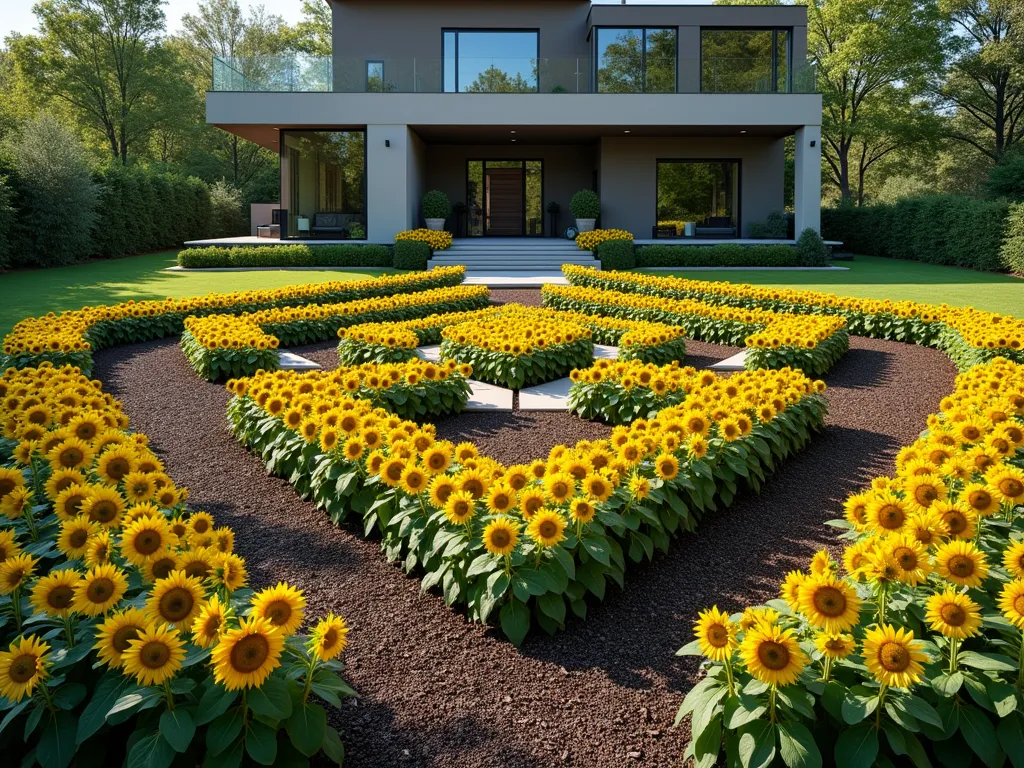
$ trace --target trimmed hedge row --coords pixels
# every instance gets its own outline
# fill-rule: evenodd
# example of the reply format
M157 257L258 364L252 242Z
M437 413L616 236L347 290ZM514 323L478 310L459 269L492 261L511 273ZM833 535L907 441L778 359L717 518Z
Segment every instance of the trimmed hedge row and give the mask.
M721 244L710 246L651 245L638 247L636 257L636 267L762 267L826 266L827 253L823 250L808 257L803 256L802 250L789 245L766 245L746 246L735 244ZM601 252L604 267L604 245Z
M425 242L418 240L400 239L395 241L394 250L394 267L398 269L425 270L432 253L430 246Z
M930 195L904 199L892 204L879 204L863 207L844 207L822 210L822 232L826 239L842 240L845 249L862 254L993 271L1020 270L1022 265L1008 262L1004 238L1007 233L1010 204L1005 201L984 201L953 195ZM1024 246L1017 246L1017 252L1024 250Z
M293 245L210 247L188 248L178 254L178 265L184 268L269 267L323 266L328 267L392 267L392 253L387 246L347 244L337 245L315 245L295 244Z

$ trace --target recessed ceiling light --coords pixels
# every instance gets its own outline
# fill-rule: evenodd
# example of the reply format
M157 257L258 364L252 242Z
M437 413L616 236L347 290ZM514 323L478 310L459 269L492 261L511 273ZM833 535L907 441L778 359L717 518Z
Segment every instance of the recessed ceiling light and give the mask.
M629 130L624 130L625 135L626 134L630 134L632 132Z
M746 134L747 132L746 130L742 130L741 129L740 134Z
M514 143L515 141L516 143L516 139L514 138L510 140Z
M510 132L511 134L515 134L516 132L516 130L511 130Z

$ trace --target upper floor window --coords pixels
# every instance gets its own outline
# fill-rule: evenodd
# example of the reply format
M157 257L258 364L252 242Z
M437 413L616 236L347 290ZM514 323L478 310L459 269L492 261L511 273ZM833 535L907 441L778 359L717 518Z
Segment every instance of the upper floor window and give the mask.
M789 29L701 29L701 91L706 92L728 93L785 92L790 91L791 73L790 61L791 35Z
M597 91L609 93L669 93L676 92L677 29L671 28L629 28L625 29L597 28L596 33Z
M475 30L444 30L443 35L444 60L443 65L443 92L467 92L512 93L534 92L538 91L539 44L537 31Z

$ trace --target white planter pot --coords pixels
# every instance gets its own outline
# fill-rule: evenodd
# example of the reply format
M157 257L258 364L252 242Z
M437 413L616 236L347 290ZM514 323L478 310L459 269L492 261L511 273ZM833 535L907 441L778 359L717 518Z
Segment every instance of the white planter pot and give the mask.
M445 225L446 219L442 218L426 218L425 220L427 229L435 231L443 230Z
M576 218L576 227L579 232L587 232L595 230L596 220L595 218L584 219Z

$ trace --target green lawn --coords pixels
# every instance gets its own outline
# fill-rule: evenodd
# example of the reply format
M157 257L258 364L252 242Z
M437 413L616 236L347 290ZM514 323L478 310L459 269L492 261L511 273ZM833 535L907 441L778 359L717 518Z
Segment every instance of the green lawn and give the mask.
M90 305L112 304L129 300L143 300L186 297L216 292L270 288L293 284L362 279L396 271L389 269L361 269L357 271L296 271L191 273L181 274L162 271L167 267L175 265L177 250L51 269L19 271L0 275L0 335L6 334L16 322L26 317Z
M850 271L838 272L696 271L648 271L656 275L675 275L697 280L725 281L783 288L795 288L831 292L836 294L878 299L909 300L935 304L968 305L984 310L1009 314L1024 318L1024 280L1007 275L867 256L856 256L854 261L834 262L839 266L848 266Z

